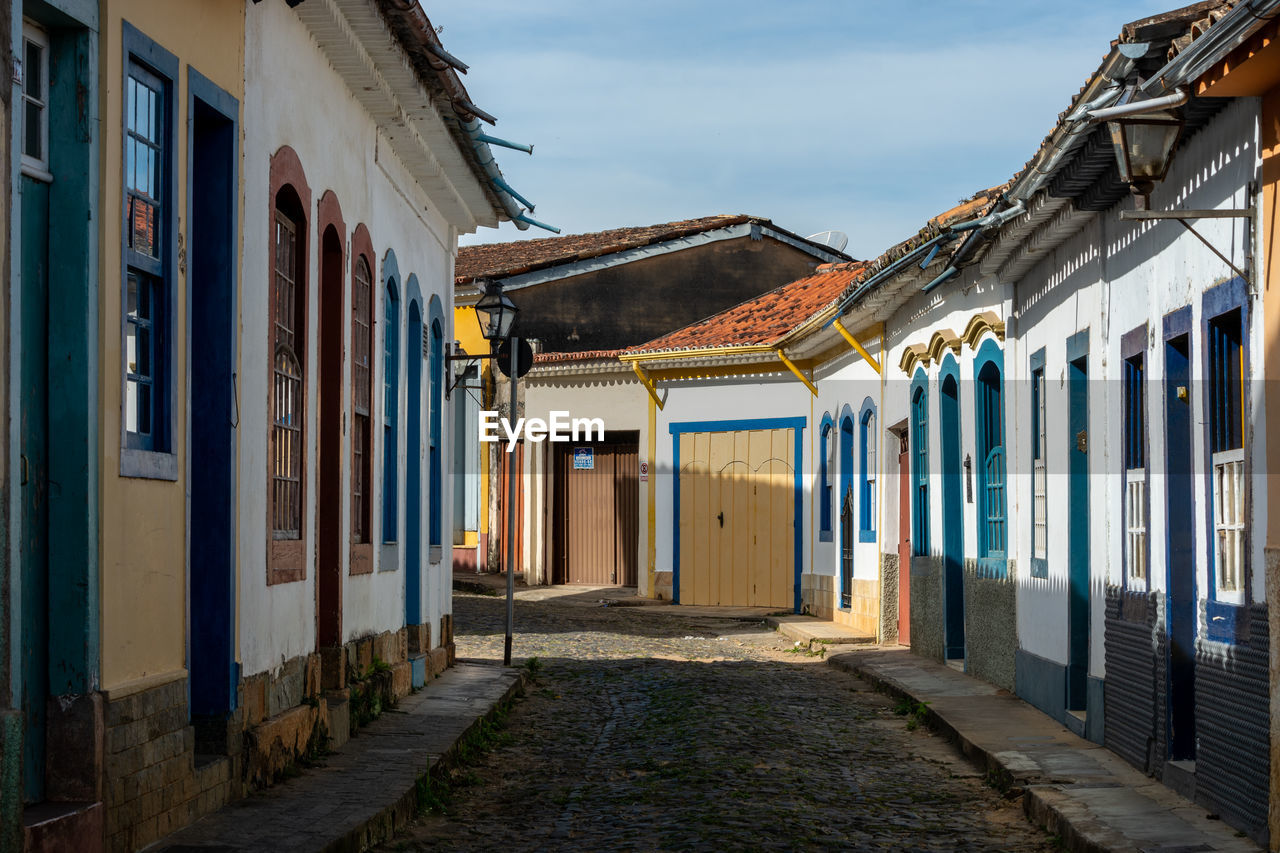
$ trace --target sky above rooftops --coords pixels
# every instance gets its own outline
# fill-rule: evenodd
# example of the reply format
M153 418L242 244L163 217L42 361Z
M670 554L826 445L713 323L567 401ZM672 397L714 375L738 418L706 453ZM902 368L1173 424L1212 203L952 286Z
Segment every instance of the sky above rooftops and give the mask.
M848 233L850 255L867 260L918 230L927 220L979 190L1005 182L1024 165L1127 22L1181 6L1167 0L1074 0L1064 3L980 0L914 0L910 3L858 0L545 0L420 0L446 48L472 67L463 79L475 103L500 119L492 135L535 145L535 155L494 148L508 182L538 206L532 215L571 234L729 213L758 215L803 236L832 228ZM506 223L462 238L463 245L550 236L539 228L520 231Z

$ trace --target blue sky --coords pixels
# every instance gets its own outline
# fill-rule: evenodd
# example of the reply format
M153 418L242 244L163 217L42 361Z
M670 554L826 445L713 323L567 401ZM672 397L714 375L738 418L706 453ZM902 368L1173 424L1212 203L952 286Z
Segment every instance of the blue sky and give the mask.
M802 236L831 228L849 233L851 255L872 258L965 196L1008 179L1028 160L1069 100L1098 65L1124 23L1176 7L1168 0L1072 0L1066 3L1025 0L914 0L910 3L824 0L544 0L420 0L446 48L472 67L463 78L475 102L500 120L491 134L535 145L534 156L495 148L508 182L537 205L534 215L569 234L727 213L759 214ZM551 235L534 228L522 233L509 223L462 238L464 245Z

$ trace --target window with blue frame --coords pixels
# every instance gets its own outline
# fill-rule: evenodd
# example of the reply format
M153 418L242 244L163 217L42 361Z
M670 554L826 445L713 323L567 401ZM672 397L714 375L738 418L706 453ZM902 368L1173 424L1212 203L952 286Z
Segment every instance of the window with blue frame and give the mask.
M441 444L443 393L443 334L440 319L433 319L430 326L429 354L430 410L429 435L429 485L430 493L429 546L438 550L442 545L442 475Z
M171 413L170 386L173 364L170 317L173 299L173 232L174 176L173 81L177 71L177 60L136 32L126 27L126 59L124 93L123 151L124 193L122 217L123 285L123 443L126 450L165 453L171 452ZM143 469L128 474L148 475Z
M927 390L923 383L914 388L912 393L911 416L912 437L914 462L913 479L913 534L912 553L916 555L926 555L930 553L929 531L928 458L927 427Z
M1032 534L1031 577L1047 578L1047 436L1044 354L1043 348L1032 355L1031 386L1032 491Z
M1123 366L1123 422L1125 558L1126 587L1138 589L1145 588L1147 581L1147 493L1145 447L1145 420L1144 353L1138 352L1125 358ZM1141 330L1144 341L1146 331L1144 326Z
M820 456L819 460L820 472L819 515L819 541L831 541L833 537L832 532L832 485L830 479L831 434L833 429L833 422L830 414L825 414L822 420L820 430Z
M385 543L397 542L398 528L398 407L399 385L398 369L399 363L399 299L395 279L388 276L386 284L385 306L384 355L383 453L382 508L382 536Z
M1244 442L1244 384L1243 307L1237 307L1208 320L1208 389L1213 518L1215 546L1215 594L1217 599L1236 604L1244 603L1246 490Z
M988 576L1004 577L1007 571L1007 510L1005 486L1006 473L1003 442L1002 355L997 345L989 339L979 351L975 365L975 410L977 451L980 461L978 499L978 548L979 566Z
M869 406L864 409L859 421L860 441L859 461L860 509L859 540L863 542L874 542L876 533L876 485L877 447L876 413L873 407Z

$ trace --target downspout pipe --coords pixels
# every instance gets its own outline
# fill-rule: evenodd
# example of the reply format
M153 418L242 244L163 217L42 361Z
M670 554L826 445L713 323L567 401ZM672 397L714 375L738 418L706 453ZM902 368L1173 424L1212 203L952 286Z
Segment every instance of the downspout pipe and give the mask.
M482 133L477 136L478 140L485 143L523 152L532 155L534 146L515 142Z
M483 135L479 122L475 119L468 119L459 123L467 135L474 153L480 166L494 190L504 211L520 230L527 230L531 223L520 218L524 213L514 197L494 181L502 181L501 173L488 145L478 138Z
M980 218L957 223L947 227L952 233L997 227L1025 212L1025 201L1018 200L1011 207L997 213L992 213Z
M1118 118L1149 113L1156 110L1176 108L1185 104L1190 99L1187 90L1180 88L1168 95L1111 107L1090 110L1087 114L1090 122L1100 122Z
M514 217L517 227L522 227L522 230L532 225L556 234L561 234L561 228L547 224L522 213ZM524 223L523 227L520 223Z
M836 315L842 314L867 291L912 262L921 255L927 253L936 246L954 239L954 235L947 230L940 234L911 250L903 256L869 278L864 282L851 294L838 305Z
M494 185L508 193L527 208L529 212L533 212L535 208L534 204L508 184L503 178L497 177L491 179Z

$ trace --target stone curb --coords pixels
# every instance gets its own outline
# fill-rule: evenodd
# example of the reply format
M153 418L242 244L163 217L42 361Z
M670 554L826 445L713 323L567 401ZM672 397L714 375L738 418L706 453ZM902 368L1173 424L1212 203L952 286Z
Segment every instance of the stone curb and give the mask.
M1135 849L1126 839L1118 839L1118 844L1108 844L1095 838L1101 828L1093 825L1091 830L1079 825L1057 804L1053 802L1054 785L1022 785L1023 809L1028 819L1057 836L1063 849L1079 853L1130 853ZM978 766L997 787L1006 790L1019 786L1019 779L997 756L971 741L944 716L931 707L926 705L925 722L930 728L944 735L958 746L965 757ZM895 698L918 702L919 698L897 681L837 657L827 659L829 664L869 682L879 690Z
M359 853L374 845L394 839L396 834L417 816L417 786L419 781L428 776L436 777L455 765L460 744L485 722L492 719L501 707L509 705L517 696L522 694L528 685L528 678L524 672L518 672L517 677L499 699L467 726L444 752L433 757L427 768L416 776L413 784L392 802L351 829L318 849L317 853Z

